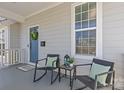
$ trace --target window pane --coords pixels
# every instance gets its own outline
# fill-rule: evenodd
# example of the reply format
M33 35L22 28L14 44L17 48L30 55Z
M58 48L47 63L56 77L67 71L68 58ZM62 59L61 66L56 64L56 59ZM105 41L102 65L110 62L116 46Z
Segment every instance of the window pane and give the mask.
M88 46L88 39L82 39L82 46Z
M82 47L82 54L88 54L88 47Z
M96 3L95 2L91 2L90 4L89 2L89 9L93 9L96 8Z
M95 53L96 49L95 47L89 47L89 54L94 55L96 54L96 51Z
M81 47L76 47L76 54L81 54Z
M82 28L88 28L88 21L82 21Z
M81 5L77 6L76 5L75 12L76 13L80 13L81 11Z
M80 32L76 32L76 39L81 38L81 30Z
M96 19L92 20L90 20L89 23L89 27L96 27Z
M81 22L77 22L76 24L75 22L75 29L81 29Z
M82 5L82 12L89 10L88 9L88 3L86 3Z
M82 38L84 38L88 39L88 31L82 31Z
M90 30L89 33L89 39L96 39L96 30Z
M82 12L82 20L87 20L88 18L88 12L84 12L83 14Z
M76 32L76 46L81 46L81 32Z
M81 14L77 14L79 15L75 15L75 21L81 21Z
M89 39L89 46L96 46L96 40L94 39Z
M96 9L93 9L89 11L89 19L95 19L96 17Z

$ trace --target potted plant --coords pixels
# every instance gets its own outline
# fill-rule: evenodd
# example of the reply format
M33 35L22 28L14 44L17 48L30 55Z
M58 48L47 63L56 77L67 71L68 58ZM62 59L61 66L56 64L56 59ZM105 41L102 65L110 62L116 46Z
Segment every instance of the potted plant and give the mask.
M74 62L74 58L70 58L69 63L70 67L72 67Z

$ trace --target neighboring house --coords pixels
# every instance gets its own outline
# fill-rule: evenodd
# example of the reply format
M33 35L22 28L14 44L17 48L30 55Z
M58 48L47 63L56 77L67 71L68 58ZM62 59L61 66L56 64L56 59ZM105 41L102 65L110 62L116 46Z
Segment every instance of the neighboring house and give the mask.
M106 2L106 3L58 3L55 5L51 5L54 7L50 7L40 12L29 16L22 22L20 21L18 16L17 18L18 23L16 23L9 25L10 35L9 49L10 48L18 48L25 49L25 62L29 62L29 64L32 56L34 55L30 55L32 50L30 48L30 44L32 43L30 40L30 35L29 30L33 29L33 27L38 26L37 30L39 34L38 43L35 42L35 44L39 44L34 48L38 48L38 50L33 50L38 52L38 58L44 58L49 53L55 53L60 54L61 63L63 63L63 57L67 54L71 56L75 57L76 63L86 63L91 62L92 58L96 57L99 58L109 60L115 62L116 80L118 82L124 82L123 78L124 76L124 72L123 74L124 66L123 68L124 62L124 3L110 3ZM41 41L45 41L45 47L41 46ZM80 70L79 74L80 73L85 73L88 71ZM2 4L1 2L0 5Z

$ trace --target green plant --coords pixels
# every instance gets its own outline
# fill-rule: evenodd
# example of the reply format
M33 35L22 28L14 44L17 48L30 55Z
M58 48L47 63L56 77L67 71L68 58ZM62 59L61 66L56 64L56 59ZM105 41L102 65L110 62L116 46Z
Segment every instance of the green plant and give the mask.
M74 58L72 58L74 57L70 58L69 63L72 64L74 63Z
M38 32L31 32L31 36L32 40L37 40L38 38Z

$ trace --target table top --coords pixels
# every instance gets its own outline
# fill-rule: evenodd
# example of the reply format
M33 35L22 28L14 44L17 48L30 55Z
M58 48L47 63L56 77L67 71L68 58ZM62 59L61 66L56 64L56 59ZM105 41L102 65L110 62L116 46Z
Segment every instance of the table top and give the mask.
M69 70L73 70L74 68L74 66L70 67L72 66L65 66L64 64L59 67L62 69Z

